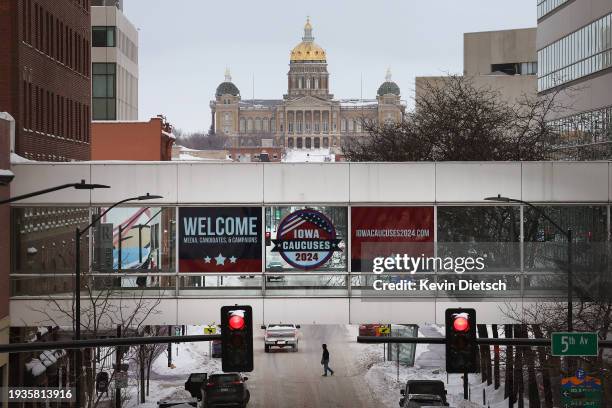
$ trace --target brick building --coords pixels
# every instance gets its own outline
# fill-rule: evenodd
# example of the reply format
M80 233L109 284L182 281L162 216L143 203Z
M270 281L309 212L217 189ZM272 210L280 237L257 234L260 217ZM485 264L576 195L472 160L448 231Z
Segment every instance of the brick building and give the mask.
M161 117L156 117L146 121L94 121L92 125L91 160L130 160L153 161L169 161L172 157L172 147L175 141L175 137L172 133L172 126Z
M9 317L9 290L10 260L10 207L7 205L0 205L0 344L9 344L9 338L10 321ZM10 165L10 155L12 127L14 123L9 115L0 111L0 171L5 171L9 169ZM8 354L0 354L0 387L6 387L8 384ZM10 195L9 185L3 182L0 182L0 200L8 199ZM0 402L0 407L5 407L9 404ZM0 398L1 401L5 401L5 398Z
M0 111L10 112L16 122L16 153L28 159L50 161L88 160L90 156L91 51L90 40L90 0L0 0L0 90Z

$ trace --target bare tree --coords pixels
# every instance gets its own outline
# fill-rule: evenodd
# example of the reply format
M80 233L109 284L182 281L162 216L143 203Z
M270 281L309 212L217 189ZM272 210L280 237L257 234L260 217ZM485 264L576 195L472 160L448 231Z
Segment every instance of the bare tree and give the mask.
M541 97L524 95L513 103L505 101L497 90L487 87L476 87L470 78L450 75L441 83L427 83L421 95L415 102L415 110L399 123L380 123L364 120L363 126L371 137L350 138L343 147L343 152L349 161L477 161L542 160L548 158L552 141L555 137L555 128L546 120L550 115L563 108L557 102L557 93L551 93Z
M114 337L118 326L123 335L137 336L145 333L144 327L151 316L158 313L157 308L160 304L163 291L154 293L150 290L135 288L121 288L121 276L88 276L88 273L83 273L83 286L81 294L81 332L83 338ZM104 367L104 362L112 361L117 352L123 353L123 361L133 360L138 348L116 347L95 348L95 352L83 353L87 358L83 360L87 368L85 373L76 371L74 375L82 377L84 397L87 407L93 408L101 404L102 394L96 395L96 376L99 370ZM75 321L74 298L71 303L66 303L54 296L49 296L46 306L41 309L32 308L45 317L41 323L51 324L55 326L62 326L63 322L70 321L74 327ZM116 378L120 367L114 367L109 382Z

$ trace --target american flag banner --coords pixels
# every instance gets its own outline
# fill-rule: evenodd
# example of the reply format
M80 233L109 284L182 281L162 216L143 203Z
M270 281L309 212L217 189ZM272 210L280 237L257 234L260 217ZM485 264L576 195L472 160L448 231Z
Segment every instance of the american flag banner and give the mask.
M299 269L308 270L315 269L325 264L331 257L334 252L341 251L339 246L341 239L336 238L336 230L330 219L322 213L313 209L303 209L291 213L282 220L278 228L276 239L271 240L274 244L273 252L278 252L283 259L292 266Z

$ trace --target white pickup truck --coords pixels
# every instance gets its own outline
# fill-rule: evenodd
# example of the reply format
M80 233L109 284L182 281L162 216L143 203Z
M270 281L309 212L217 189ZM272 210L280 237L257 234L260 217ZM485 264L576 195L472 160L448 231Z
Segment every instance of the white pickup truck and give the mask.
M271 347L278 347L280 348L291 347L293 351L298 351L298 333L299 325L289 324L271 324L267 326L262 326L262 329L265 329L265 334L264 338L265 344L265 353L269 352Z

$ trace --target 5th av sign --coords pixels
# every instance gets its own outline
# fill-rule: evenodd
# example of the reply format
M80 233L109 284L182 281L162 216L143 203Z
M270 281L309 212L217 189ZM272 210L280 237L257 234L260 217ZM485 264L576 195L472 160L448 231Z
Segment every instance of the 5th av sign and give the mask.
M598 352L598 338L597 333L585 332L557 332L552 334L552 356L597 356Z

